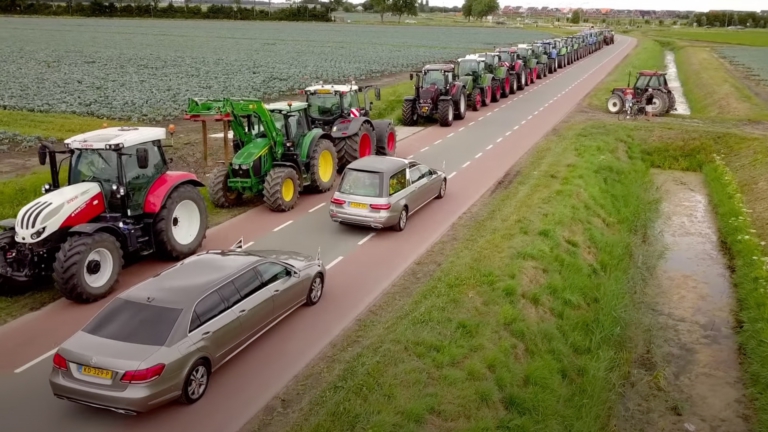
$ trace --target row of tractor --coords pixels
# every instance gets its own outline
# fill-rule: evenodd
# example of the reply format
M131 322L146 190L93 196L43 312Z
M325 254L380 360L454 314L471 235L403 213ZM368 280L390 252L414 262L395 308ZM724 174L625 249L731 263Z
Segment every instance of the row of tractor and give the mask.
M414 84L414 95L405 97L402 108L402 123L407 126L416 126L420 119L436 119L441 126L448 127L456 120L464 120L468 108L475 111L522 91L528 86L566 67L614 42L613 32L609 30L591 30L578 35L534 42L513 47L499 47L495 51L468 55L453 62L426 65L420 71L412 72L410 77Z

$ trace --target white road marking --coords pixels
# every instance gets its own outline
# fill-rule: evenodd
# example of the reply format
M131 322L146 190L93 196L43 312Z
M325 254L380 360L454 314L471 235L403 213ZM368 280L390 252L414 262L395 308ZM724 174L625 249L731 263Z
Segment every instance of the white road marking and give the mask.
M423 152L429 149L429 146L425 147L425 148L420 151Z
M476 122L472 122L471 121L470 126L474 124Z
M470 163L470 161L466 162L463 166L462 164L462 168L463 168L469 165Z
M508 132L504 135L507 136L511 134L513 132L511 131Z
M479 158L482 154L482 153L483 152L479 153L475 156L475 158Z
M309 212L312 212L324 206L327 203L323 203L321 204L320 204L309 210Z
M498 138L500 139L497 139L496 143L497 141L497 143L502 141L503 138Z
M525 120L521 122L521 125L526 123L526 120Z
M287 222L274 229L273 228L273 232L275 232L289 225L294 221L292 220L291 220Z
M334 260L329 264L326 267L326 269L329 269L339 262L343 259L343 256L340 256Z
M436 141L433 145L439 144L442 140L437 140L439 141ZM452 135L454 135L452 134L450 135L448 136L450 137Z
M255 243L253 241L248 243L243 246L243 249L246 249Z
M358 242L357 244L360 245L364 244L366 241L373 237L376 233L372 233L370 234Z
M528 120L532 119L532 115L528 117Z
M535 115L539 113L541 111L539 110L536 111L532 114Z
M462 127L458 130L461 131L465 129L465 127Z
M453 177L455 174L456 176L456 172L454 172L448 176L449 179Z
M494 112L498 111L498 108L496 108L495 110L494 108Z
M492 148L493 146L493 144L489 145L487 148L486 146L486 150L488 150ZM500 138L497 142L501 140Z
M27 369L39 362L54 354L58 349L58 347L41 356L35 359L21 367L15 370L14 373L18 373L22 372Z
M483 116L479 118L478 121L482 120L485 116Z

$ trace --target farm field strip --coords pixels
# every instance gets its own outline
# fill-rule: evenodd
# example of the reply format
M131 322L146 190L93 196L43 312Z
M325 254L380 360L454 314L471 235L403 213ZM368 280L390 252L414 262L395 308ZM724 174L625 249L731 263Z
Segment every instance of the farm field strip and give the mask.
M716 49L718 54L729 62L741 68L746 69L755 78L768 84L768 48L764 47L724 47Z

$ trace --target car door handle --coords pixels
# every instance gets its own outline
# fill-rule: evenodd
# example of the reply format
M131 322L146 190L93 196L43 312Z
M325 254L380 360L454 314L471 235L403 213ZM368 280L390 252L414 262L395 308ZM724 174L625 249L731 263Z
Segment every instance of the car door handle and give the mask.
M207 337L211 335L211 331L206 331L201 334L201 338L203 338Z
M246 310L241 310L239 311L238 311L237 315L239 316L243 315L248 311Z
M280 289L276 289L272 292L275 293L279 293L281 290Z

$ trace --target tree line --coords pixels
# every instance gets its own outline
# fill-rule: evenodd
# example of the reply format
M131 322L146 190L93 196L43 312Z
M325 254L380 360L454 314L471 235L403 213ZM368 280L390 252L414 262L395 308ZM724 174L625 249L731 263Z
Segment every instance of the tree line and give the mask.
M476 20L481 20L496 13L500 10L500 6L498 0L464 0L461 10L462 14L467 19L468 23L473 18Z

